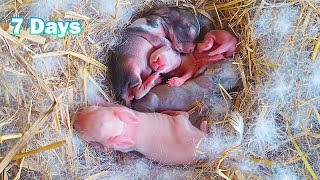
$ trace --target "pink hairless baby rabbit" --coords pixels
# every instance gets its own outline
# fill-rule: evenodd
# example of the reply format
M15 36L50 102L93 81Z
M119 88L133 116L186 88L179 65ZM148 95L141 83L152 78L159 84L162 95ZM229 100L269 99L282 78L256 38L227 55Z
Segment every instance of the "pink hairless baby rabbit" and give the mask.
M166 165L174 165L191 163L195 163L201 157L196 152L197 145L206 137L206 121L202 122L201 127L201 131L192 125L189 121L188 113L180 111L165 111L166 114L154 113L141 113L120 105L108 104L108 107L96 106L87 107L77 113L74 125L75 128L85 140L116 150L124 152L133 151L138 151L150 159Z
M203 41L197 44L196 52L198 53L202 53L206 51L212 51L208 53L208 55L213 57L221 54L222 55L226 58L228 57L232 57L236 49L237 40L236 37L227 31L223 30L212 30L206 34ZM213 51L210 50L213 49Z
M198 43L196 51L197 52L184 55L180 55L170 47L166 46L158 49L153 52L150 56L150 65L152 69L160 73L168 73L172 76L179 76L177 77L173 77L167 82L171 86L180 86L186 81L192 77L201 67L213 62L217 62L222 60L226 57L232 56L235 51L236 47L237 40L233 35L226 31L222 30L212 30L206 34L203 42ZM213 52L209 50L214 49Z

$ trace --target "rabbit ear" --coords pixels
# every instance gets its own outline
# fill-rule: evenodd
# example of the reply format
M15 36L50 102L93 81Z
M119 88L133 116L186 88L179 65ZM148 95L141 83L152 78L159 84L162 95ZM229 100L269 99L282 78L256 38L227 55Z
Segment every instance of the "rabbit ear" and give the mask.
M123 151L121 150L133 149L133 148L135 145L135 143L131 138L122 136L117 136L115 137L109 138L109 142L113 147L116 150Z
M117 110L113 110L115 111L113 112L115 116L119 118L119 120L123 122L128 124L131 123L138 123L139 121L138 117L132 112L128 111L130 110L120 109L115 109Z

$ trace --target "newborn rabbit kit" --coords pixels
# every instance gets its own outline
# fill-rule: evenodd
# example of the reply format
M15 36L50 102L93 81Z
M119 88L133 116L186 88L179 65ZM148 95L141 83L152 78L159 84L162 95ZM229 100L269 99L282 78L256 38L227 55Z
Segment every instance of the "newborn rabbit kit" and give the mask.
M0 61L0 167L2 179L218 179L316 179L320 176L319 157L319 71L319 4L314 1L279 1L243 0L238 1L212 0L201 1L165 0L150 1L140 0L100 0L82 1L78 0L52 1L7 0L0 3ZM45 21L79 22L82 32L76 35L68 34L63 38L44 34L30 35L28 21L33 16ZM17 26L10 21L12 17L25 19L19 34L14 34L13 28Z

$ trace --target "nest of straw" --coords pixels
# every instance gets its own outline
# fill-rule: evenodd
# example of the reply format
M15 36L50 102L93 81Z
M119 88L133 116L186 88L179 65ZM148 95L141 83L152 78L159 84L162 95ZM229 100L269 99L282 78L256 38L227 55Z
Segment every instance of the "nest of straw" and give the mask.
M246 0L201 0L196 3L182 0L162 1L147 1L116 0L111 3L112 14L105 14L99 10L98 1L80 1L65 8L56 7L51 1L47 1L50 11L47 18L53 20L80 20L84 31L76 37L68 35L62 39L44 36L32 36L27 33L26 25L19 36L12 36L12 27L9 23L11 16L21 16L28 18L41 1L29 0L11 0L0 2L0 16L3 20L0 25L0 141L0 150L2 179L52 178L57 179L96 179L116 177L124 179L186 179L213 179L264 179L275 173L275 169L290 169L301 178L318 179L320 173L319 160L320 136L319 94L302 98L295 98L290 105L279 108L270 108L266 102L258 96L261 90L272 85L268 84L271 75L281 64L289 48L309 50L309 62L319 61L318 54L320 42L319 31L314 35L299 36L313 23L319 23L319 3L315 1L288 0L284 1ZM114 152L99 153L77 136L72 127L72 116L80 107L87 106L91 97L98 95L112 102L116 101L111 87L108 68L110 48L118 42L119 32L129 23L131 17L152 8L165 5L174 5L191 7L196 13L201 13L211 19L216 29L231 29L238 38L238 51L234 58L241 74L243 89L235 93L223 92L230 98L235 100L233 111L239 111L245 121L246 129L257 125L256 118L262 119L270 114L274 114L274 118L284 138L278 138L278 148L264 149L258 152L249 150L254 142L249 130L241 146L228 148L209 161L190 166L166 167L141 161L134 155L127 157ZM271 33L257 37L254 33L257 26L254 22L267 10L275 10L272 15L277 16L277 8L292 7L298 10L293 30L282 44L282 49L265 51L269 39L277 36ZM292 112L299 112L299 116L304 119L305 127L298 130L293 125ZM271 59L264 58L275 51L279 54L274 59L280 59L277 64ZM229 123L228 115L215 125ZM126 175L120 177L118 173L126 172ZM148 168L148 172L140 171ZM282 74L283 77L291 74ZM56 3L64 4L58 0Z

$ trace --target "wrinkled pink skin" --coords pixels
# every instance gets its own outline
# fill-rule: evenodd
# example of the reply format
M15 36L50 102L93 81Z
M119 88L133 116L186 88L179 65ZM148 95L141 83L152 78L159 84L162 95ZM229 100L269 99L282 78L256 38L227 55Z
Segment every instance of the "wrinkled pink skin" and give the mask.
M232 56L235 51L236 47L237 40L233 35L226 31L222 30L212 30L206 34L204 41L200 43L198 43L197 48L195 53L191 54L181 55L181 57L171 48L167 47L158 49L151 54L150 59L150 66L156 71L163 73L169 73L175 76L180 76L178 77L173 77L167 81L169 85L178 87L182 85L184 82L193 77L193 76L201 67L213 62L217 62L222 60L226 57Z
M224 30L212 30L206 34L203 41L197 44L197 47L196 52L198 53L202 53L206 51L211 51L208 55L213 57L221 54L225 57L232 57L236 49L237 41L236 37L230 33Z
M166 46L164 46L154 51L150 56L150 61L149 63L152 69L160 73L168 73L178 68L181 64L182 60L180 54L175 51L170 47Z
M165 114L155 113L141 113L120 105L108 104L109 107L93 106L85 108L77 113L74 127L80 134L82 138L95 144L99 144L105 147L124 152L133 151L138 151L150 159L166 165L174 165L194 163L199 159L199 155L196 154L196 147L201 140L206 137L207 126L206 121L202 122L200 130L193 126L189 121L188 113L180 111L166 111Z
M171 77L168 81L169 86L174 86L179 87L189 79L192 78L195 73L203 66L212 62L216 62L220 61L224 59L223 55L217 55L213 57L209 56L208 53L197 53L182 55L171 55L175 53L172 49L168 48L165 52L163 50L162 52L156 51L151 54L150 59L150 65L156 72L168 74L175 77ZM199 63L202 66L198 66Z

